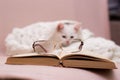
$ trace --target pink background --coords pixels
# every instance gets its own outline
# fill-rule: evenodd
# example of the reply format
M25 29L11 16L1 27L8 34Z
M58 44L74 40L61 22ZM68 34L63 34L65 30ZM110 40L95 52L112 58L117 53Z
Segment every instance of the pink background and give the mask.
M110 38L109 32L109 28L108 15L107 0L0 0L0 51L3 52L5 51L4 40L7 34L11 32L14 27L22 27L26 25L31 24L36 22L45 21L59 20L66 19L71 19L80 21L83 23L83 27L86 28L87 28L94 32L97 36L101 36L106 38Z

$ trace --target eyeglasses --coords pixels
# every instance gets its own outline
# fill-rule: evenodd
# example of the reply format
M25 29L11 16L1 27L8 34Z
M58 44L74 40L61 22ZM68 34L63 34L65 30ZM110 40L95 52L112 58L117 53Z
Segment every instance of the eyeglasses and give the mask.
M81 42L79 46L78 45L78 50L70 52L72 53L76 53L81 51L84 44L84 42L80 39L74 39L74 41L80 41Z
M49 53L48 52L41 44L41 43L45 43L49 40L37 40L39 41L35 41L32 46L33 47L33 51L36 52L37 52L36 49L37 46L41 48L39 49L42 49L45 53ZM76 53L81 51L84 44L82 40L80 39L76 39L73 41L80 41L81 42L79 46L78 45L78 50L70 52L72 53ZM53 46L54 44L54 49L52 50L55 50L57 45L58 44L54 42ZM63 48L61 43L59 46L62 51L63 51Z
M39 41L35 41L32 46L33 47L33 51L36 52L36 48L35 47L39 46L45 53L49 52L39 43L44 42L46 42L46 40L37 40Z

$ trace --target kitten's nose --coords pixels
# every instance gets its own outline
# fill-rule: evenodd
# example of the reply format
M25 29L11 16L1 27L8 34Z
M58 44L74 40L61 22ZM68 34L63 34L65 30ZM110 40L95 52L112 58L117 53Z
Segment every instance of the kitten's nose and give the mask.
M67 44L69 44L69 41L66 41Z

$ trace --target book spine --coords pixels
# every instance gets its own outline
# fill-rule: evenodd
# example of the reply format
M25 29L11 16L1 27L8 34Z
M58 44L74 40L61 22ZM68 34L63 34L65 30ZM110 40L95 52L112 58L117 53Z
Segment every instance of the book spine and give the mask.
M59 67L64 67L63 62L61 59L59 62Z

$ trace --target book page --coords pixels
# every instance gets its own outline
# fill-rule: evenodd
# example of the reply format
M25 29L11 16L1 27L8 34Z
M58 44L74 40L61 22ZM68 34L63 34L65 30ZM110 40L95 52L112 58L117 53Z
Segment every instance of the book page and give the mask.
M78 48L81 43L82 42L75 42L75 43L70 45L66 47L62 47L61 49L54 50L52 53L58 56L60 59L64 56L72 53L73 52L77 53L79 50L80 52L79 48Z
M31 56L36 56L40 54L34 52L33 53L29 53L19 54L13 55L10 57L18 57Z
M11 56L14 57L26 57L39 56L44 56L48 57L46 56L53 57L51 56L56 57L60 59L70 56L74 56L76 58L79 58L79 56L77 57L77 55L80 55L82 56L82 58L94 60L96 59L96 61L98 57L100 61L100 59L106 61L111 61L109 59L105 58L105 57L90 51L84 50L83 50L79 52L72 51L74 52L72 52L68 50L68 51L63 50L65 51L59 50L55 51L57 52L45 53L41 54L43 53L39 54L35 52L31 53L27 53L15 55Z
M42 56L46 57L44 56L49 57L57 57L58 59L57 55L55 55L51 53L47 54L49 53L43 54L39 54L35 52L31 53L29 53L19 54L11 56L12 57L31 57L38 56Z
M102 61L107 61L107 62L110 61L109 59L103 56L90 51L91 51L83 50L79 52L76 52L76 53L65 53L65 52L63 52L60 54L60 58L66 58L71 55L71 56L75 56L77 58L77 56L74 55L81 55L82 56L81 58L91 59L91 60L102 60ZM79 56L78 57L79 57Z

